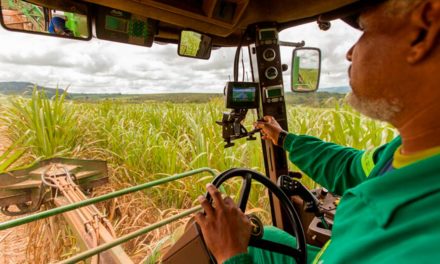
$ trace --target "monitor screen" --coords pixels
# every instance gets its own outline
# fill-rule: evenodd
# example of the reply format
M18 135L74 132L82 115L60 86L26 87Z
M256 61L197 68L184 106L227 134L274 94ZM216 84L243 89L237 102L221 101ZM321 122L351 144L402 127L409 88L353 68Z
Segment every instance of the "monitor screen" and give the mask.
M282 90L282 88L277 88L279 89L271 89L267 91L267 97L270 98L277 97L281 97L283 95Z
M106 15L105 24L105 29L108 30L125 33L129 32L128 31L128 20L108 15Z
M96 34L98 39L120 42L130 44L139 45L147 47L151 47L153 43L155 35L157 32L157 21L149 18L119 10L99 6L97 10L96 19Z
M259 87L259 83L247 82L227 82L226 99L226 107L232 109L254 109L259 107L260 102Z
M251 103L255 101L256 93L256 87L242 88L244 87L233 87L232 94L232 101L234 102L238 102Z
M267 40L276 40L277 38L276 30L274 29L267 29L265 30L260 30L260 40L264 41Z

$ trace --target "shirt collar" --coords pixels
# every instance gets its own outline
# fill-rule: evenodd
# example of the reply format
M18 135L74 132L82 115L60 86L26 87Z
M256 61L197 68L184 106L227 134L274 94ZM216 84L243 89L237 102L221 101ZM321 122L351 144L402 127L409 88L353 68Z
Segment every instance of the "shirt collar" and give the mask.
M440 153L440 146L417 152L412 154L407 155L401 153L402 146L399 146L395 152L394 154L393 165L394 168L398 169L416 162L435 155Z

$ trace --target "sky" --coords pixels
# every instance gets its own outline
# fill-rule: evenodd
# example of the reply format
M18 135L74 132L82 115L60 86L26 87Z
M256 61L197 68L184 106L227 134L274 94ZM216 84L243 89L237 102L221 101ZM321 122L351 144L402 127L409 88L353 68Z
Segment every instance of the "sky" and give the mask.
M69 92L94 93L122 93L127 94L197 92L222 93L224 85L233 75L234 48L224 48L213 50L210 60L201 60L182 57L177 56L177 45L163 45L153 44L153 48L148 48L100 40L95 38L88 42L12 32L7 31L0 27L0 82L15 81L32 82L41 86L50 87L68 88ZM322 68L320 88L344 86L348 86L347 69L349 64L345 58L345 53L361 34L341 21L334 21L330 30L326 31L320 31L316 23L312 23L285 30L280 33L280 40L284 41L297 42L304 40L309 47L319 47L322 51ZM290 65L293 48L281 47L282 63ZM290 89L289 84L290 76L288 71L283 74L286 90Z

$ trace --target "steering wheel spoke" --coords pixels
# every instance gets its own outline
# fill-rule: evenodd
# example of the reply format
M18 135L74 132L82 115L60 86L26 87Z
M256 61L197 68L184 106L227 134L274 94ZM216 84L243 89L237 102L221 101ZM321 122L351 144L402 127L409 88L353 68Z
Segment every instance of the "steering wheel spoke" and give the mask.
M249 173L248 173L243 177L242 186L238 202L238 206L244 214L247 204L249 197L250 192L252 183L252 175Z
M295 248L290 247L283 244L278 243L271 241L263 239L259 239L251 237L249 244L249 246L251 246L264 249L269 249L274 252L294 257L296 259L300 259L301 257L301 251Z

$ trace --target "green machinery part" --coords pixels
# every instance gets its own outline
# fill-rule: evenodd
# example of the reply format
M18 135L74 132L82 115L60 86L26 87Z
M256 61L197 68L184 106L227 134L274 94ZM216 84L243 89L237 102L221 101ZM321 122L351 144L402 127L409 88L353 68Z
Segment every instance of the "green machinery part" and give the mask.
M195 170L194 170L175 175L135 186L120 190L100 196L91 198L83 201L55 208L41 212L30 215L25 216L21 218L12 220L6 222L0 223L0 230L4 230L10 228L18 226L38 220L42 219L62 213L70 211L89 205L97 203L118 197L127 194L147 189L156 186L177 180L191 176L196 174L205 173L210 173L213 177L217 175L216 171L210 168L200 168Z
M82 160L55 158L42 161L28 168L0 174L0 178L4 179L0 183L0 206L3 212L8 214L13 213L7 210L9 205L15 205L23 212L29 213L27 206L32 207L33 210L38 210L40 205L45 201L45 195L41 195L47 188L52 186L47 177L48 174L56 178L67 175L70 180L76 184L82 189L92 188L103 184L108 181L107 167L105 161L92 160ZM20 218L0 223L0 230L7 229L52 216L70 211L127 194L146 189L201 173L208 173L215 177L218 173L210 168L202 168L190 171L120 190L100 196L69 204ZM134 238L147 233L160 227L187 216L199 210L200 206L188 210L126 235L112 240L98 246L90 249L62 262L63 263L75 263L117 246Z
M295 55L293 59L293 63L292 68L293 68L292 81L292 87L296 87L299 83L299 76L300 62L300 58L296 56Z
M73 32L75 38L76 37L87 37L89 34L88 30L89 32L87 21L87 16L79 14L64 12L64 16L66 17L66 27Z

